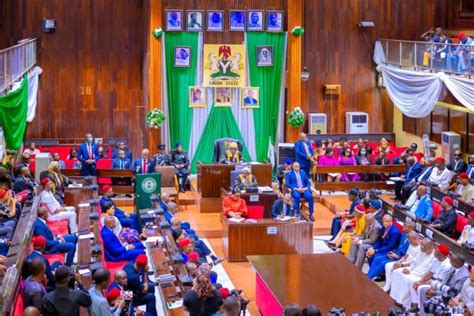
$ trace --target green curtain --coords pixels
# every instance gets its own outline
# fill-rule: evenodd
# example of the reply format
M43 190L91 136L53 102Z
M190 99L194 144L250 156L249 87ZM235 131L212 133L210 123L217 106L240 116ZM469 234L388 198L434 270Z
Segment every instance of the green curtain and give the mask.
M7 149L15 150L19 149L23 141L24 134L26 129L27 122L26 120L28 108L28 77L25 75L19 88L14 91L9 93L4 96L0 97L0 125L3 129Z
M247 161L251 161L251 159L240 132L239 127L233 115L231 108L227 107L224 108L214 107L214 104L209 115L193 159L191 169L192 174L197 172L197 162L198 160L204 163L211 163L213 158L214 150L214 144L215 140L228 137L240 140L243 145L242 152L243 158Z
M286 33L280 33L248 32L246 35L248 54L248 58L250 81L250 86L260 88L260 109L253 110L253 114L255 130L256 157L259 162L267 159L269 143L270 142L275 146L279 115L281 87L284 69L283 68L284 64ZM273 48L273 67L257 67L256 47L262 45L271 45Z
M183 148L189 149L189 145L192 123L193 109L189 108L188 99L188 87L195 85L196 79L198 47L198 32L192 32L188 33L184 32L166 32L165 37L166 72L167 78L168 110L170 132L170 147L174 147L175 143L180 142L183 144ZM179 67L174 67L175 48L181 46L191 47L191 67L187 68Z

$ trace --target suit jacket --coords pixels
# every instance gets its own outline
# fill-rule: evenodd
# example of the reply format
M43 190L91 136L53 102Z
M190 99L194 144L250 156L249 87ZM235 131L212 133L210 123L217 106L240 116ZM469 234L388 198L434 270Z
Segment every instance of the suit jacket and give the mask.
M401 239L401 234L397 227L395 225L391 225L386 234L385 233L386 229L383 226L381 233L382 234L380 239L373 245L373 247L376 251L376 253L389 253L387 252L392 251L399 245L400 237Z
M35 259L36 258L41 258L43 261L45 265L46 269L45 273L48 280L47 289L53 290L55 286L55 278L52 272L52 270L48 260L39 252L35 250L33 250L26 258L26 260L30 260L31 261Z
M300 140L295 143L294 148L296 159L296 160L300 165L303 169L311 165L311 161L307 159L307 153L306 153L303 141ZM313 156L314 152L314 151L310 143L311 142L306 141L306 144L308 148L308 150L311 156Z
M133 168L132 169L135 174L142 174L144 173L143 168L143 158L139 158L135 160L133 164ZM150 168L152 165L152 160L148 159L147 158L147 163L146 172L149 173L150 173Z
M361 240L362 244L371 244L371 245L375 244L381 235L382 227L383 227L379 222L375 220L373 224L373 225L368 226L367 224L365 227L363 233L361 236Z
M450 288L455 289L457 293L459 293L465 281L470 277L470 273L465 265L462 267L457 272L457 274L454 268L449 272L447 277L443 282L443 284L447 284Z
M293 190L294 189L298 187L297 179L295 170L287 173L286 178L286 187ZM301 180L303 187L310 189L311 184L305 172L301 170L299 172Z
M419 182L427 182L430 176L433 169L433 167L431 166L426 166L421 172L416 179Z
M433 213L432 202L431 198L427 195L424 195L420 200L415 211L415 215L417 219L420 219L426 221L431 221L433 217Z
M393 252L398 255L399 258L403 257L407 252L408 248L410 244L408 241L408 234L404 233L401 236L400 241L398 246Z
M115 202L110 198L102 197L100 201L100 205L101 209L104 209L106 203L109 202L113 203L113 204L115 208L115 212L114 216L120 219L126 217L125 214L125 212L116 206Z
M33 232L35 236L41 236L45 237L46 241L46 250L47 250L59 244L59 241L55 239L54 235L50 229L42 220L38 218L35 222L34 225L34 232Z
M125 157L131 161L133 161L132 157L133 159L132 152L128 149L123 150L125 151ZM118 158L118 154L120 149L117 148L113 150L112 155L112 159Z
M283 213L283 208L284 204L282 199L277 199L274 203L272 207L272 213L273 217L277 217L281 214ZM283 215L294 216L295 213L296 214L295 208L288 205L287 204L286 212L287 213Z
M407 171L405 175L405 180L407 183L414 179L415 179L421 174L422 170L422 169L418 162L415 162Z
M26 179L22 176L18 176L15 180L13 188L13 191L16 193L23 192L21 191L28 190L33 191L34 189L34 187L32 182L30 179Z
M42 310L42 315L57 316L79 316L80 306L87 307L91 305L92 301L90 296L88 292L82 287L82 285L80 289L71 289L67 287L58 287L53 291L47 294L43 297Z
M438 224L442 225L436 230L438 230L445 234L449 236L453 235L456 223L457 217L456 210L452 209L448 211L447 210L443 210L439 215L439 217L434 220L432 224Z
M122 169L122 170L126 169L130 169L131 165L131 163L129 159L125 158L125 159L123 162L123 168L121 168L121 159L119 158L114 158L112 162L112 169Z
M466 174L467 173L469 178L472 179L474 178L474 165L468 165L466 170Z
M244 100L244 104L250 104L254 105L258 103L258 101L254 98L245 97Z
M467 163L462 159L460 159L456 166L456 161L453 159L447 166L448 169L453 172L458 173L458 174L466 171L467 169Z
M105 261L112 261L114 262L127 260L125 254L127 250L121 243L118 238L111 229L104 225L101 231L101 236L103 241L105 256Z
M81 144L78 151L78 158L82 163L82 165L85 165L85 161L88 160L93 159L97 161L99 157L98 148L96 144L92 143L91 142L91 147L92 157L90 157L88 152L87 145L86 143L82 144Z

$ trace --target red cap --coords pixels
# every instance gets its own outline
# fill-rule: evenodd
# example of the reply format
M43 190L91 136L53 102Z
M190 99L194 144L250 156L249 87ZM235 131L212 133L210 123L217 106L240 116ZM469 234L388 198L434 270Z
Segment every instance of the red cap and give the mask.
M141 254L136 258L135 263L139 266L146 266L148 261L148 259L146 255L145 254Z
M361 213L365 213L366 210L365 209L363 205L362 204L358 204L355 208L355 210Z
M0 199L3 199L8 191L8 189L4 188L0 188Z
M470 212L467 217L470 219L474 219L474 211L472 212Z
M442 157L437 157L435 160L436 163L445 164L445 159Z
M51 182L51 180L47 177L43 178L41 181L41 185L45 186Z
M199 261L200 257L198 253L194 251L188 254L188 261Z
M457 37L460 41L464 39L464 33L463 32L459 32L457 36Z
M109 303L110 303L115 300L120 296L120 290L118 288L114 288L112 289L106 293L106 297Z
M113 188L109 185L103 185L101 188L102 192L107 192Z
M219 291L219 293L222 298L223 299L227 298L230 294L230 292L228 288L220 288Z
M183 248L189 245L190 245L190 240L186 238L184 239L183 239L179 241L178 242L178 246L181 248Z
M446 202L448 204L452 206L453 206L453 199L449 196L444 196L442 200Z
M33 239L32 244L33 242L33 247L42 247L46 245L46 238L43 236L34 236Z
M437 245L439 246L437 247L440 252L446 256L449 255L450 251L448 247L446 245L442 244L439 244L441 245Z
M469 177L467 173L463 172L464 173L460 173L458 176L459 179L469 179Z

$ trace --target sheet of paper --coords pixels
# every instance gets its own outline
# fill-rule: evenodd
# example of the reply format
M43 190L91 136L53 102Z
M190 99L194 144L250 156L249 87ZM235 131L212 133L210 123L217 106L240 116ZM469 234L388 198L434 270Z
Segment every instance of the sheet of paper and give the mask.
M390 177L389 180L394 181L402 181L402 178L398 177Z
M95 236L92 232L88 234L79 235L79 239L91 239L95 238Z
M92 272L88 269L79 269L79 274L82 275L90 274Z
M151 237L147 237L146 242L163 242L163 237L161 236L149 236Z
M287 216L282 217L284 218L277 217L277 220L282 221L287 221L295 219L297 217Z
M82 204L78 204L79 208L85 208L90 207L90 203L80 203Z
M228 220L231 222L239 223L245 220L245 218L236 219L234 218L229 218Z

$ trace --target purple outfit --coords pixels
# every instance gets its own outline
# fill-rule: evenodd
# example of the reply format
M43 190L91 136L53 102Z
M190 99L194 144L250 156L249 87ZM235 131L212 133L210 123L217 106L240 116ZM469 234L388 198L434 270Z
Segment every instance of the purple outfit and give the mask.
M354 181L359 181L360 179L359 175L356 173L343 173L341 176L341 182ZM341 156L339 161L340 165L344 166L345 165L357 165L356 161L354 157L354 156L349 157Z

